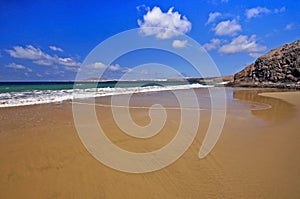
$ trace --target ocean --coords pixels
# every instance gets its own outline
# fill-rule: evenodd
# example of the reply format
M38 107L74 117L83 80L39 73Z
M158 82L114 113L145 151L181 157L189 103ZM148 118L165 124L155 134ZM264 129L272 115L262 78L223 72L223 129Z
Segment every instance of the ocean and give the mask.
M135 93L160 91L184 89L201 88L212 87L218 84L223 84L221 83L211 83L209 85L197 82L177 81L170 81L161 80L157 81L124 81L88 82L38 82L0 82L0 108L5 107L10 107L31 105L49 103L56 103L74 99L74 93L78 94L79 92L81 97L97 97L106 96Z

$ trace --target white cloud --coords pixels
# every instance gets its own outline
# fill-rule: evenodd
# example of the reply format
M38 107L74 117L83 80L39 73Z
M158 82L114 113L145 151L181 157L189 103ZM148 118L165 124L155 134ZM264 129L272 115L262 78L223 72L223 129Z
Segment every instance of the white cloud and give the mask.
M141 28L141 32L147 36L154 35L158 38L161 39L166 39L183 34L191 30L191 22L184 16L177 12L173 12L173 7L170 8L167 13L162 12L160 8L158 7L154 7L151 11L148 7L148 12L143 16L143 20L138 20L138 24Z
M4 67L10 68L17 69L26 69L26 67L20 64L12 63L9 64Z
M108 69L112 71L121 71L125 69L121 68L121 66L117 64L116 65L112 65L108 66Z
M207 43L203 45L204 48L209 51L213 49L215 49L219 47L221 42L219 39L214 39L210 40L210 43Z
M50 49L54 51L57 51L62 52L64 51L60 48L55 46L49 46Z
M10 68L23 70L27 70L28 72L32 72L32 69L24 66L24 65L13 63L11 63L7 65L4 67Z
M248 39L248 36L244 35L241 35L233 39L231 43L224 45L223 46L219 48L219 52L222 53L229 54L233 54L241 52L255 53L265 51L266 49L266 47L258 44L256 42L256 37L257 36L253 35Z
M96 63L88 64L87 67L90 68L100 70L104 70L117 71L126 72L130 69L123 67L122 67L118 64L112 65L108 65L108 66L101 62L94 62Z
M216 19L217 18L221 16L221 13L217 12L211 12L210 14L209 12L209 17L206 23L207 24L209 24L215 21Z
M268 14L273 13L277 14L285 12L286 10L285 6L282 7L277 9L271 10L265 7L257 7L246 10L245 14L247 18L248 19L249 19L261 16L264 14Z
M38 60L32 62L39 65L50 66L53 64L52 60L42 59Z
M65 66L71 67L76 67L80 66L80 63L75 61L71 58L63 58L56 56L52 56L48 54L43 52L42 50L31 45L29 45L25 47L20 46L16 46L11 50L6 50L6 52L10 54L11 57L31 60L36 64L50 66L48 65L59 64Z
M235 35L236 33L237 32L242 30L241 25L235 20L226 20L228 21L223 21L217 24L218 25L214 28L216 36L217 35Z
M55 59L54 58L55 63L66 66L80 66L80 63L76 62L71 58L66 58L54 57Z
M274 9L274 13L276 14L285 12L286 10L285 6L284 6L279 9Z
M50 59L51 57L51 56L44 53L41 50L30 45L29 45L24 48L20 46L17 46L13 47L13 50L7 50L7 51L10 55L11 56L15 58L20 58L33 60L44 59Z
M105 69L108 67L106 65L101 62L94 62L96 63L88 64L87 67L95 69L102 69L100 70Z
M175 40L172 42L172 46L175 48L185 48L187 44L187 40Z
M290 23L285 26L285 30L292 30L294 26L292 23Z
M267 14L271 12L270 10L264 7L255 7L257 8L253 8L246 10L245 14L248 19L250 19L256 17L257 17L263 14Z

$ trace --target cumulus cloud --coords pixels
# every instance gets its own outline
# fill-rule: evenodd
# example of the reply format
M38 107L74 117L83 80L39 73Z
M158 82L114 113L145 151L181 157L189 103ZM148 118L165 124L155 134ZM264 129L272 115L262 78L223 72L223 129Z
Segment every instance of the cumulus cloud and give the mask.
M62 52L64 51L60 48L55 46L49 46L50 49L54 51L57 51Z
M4 67L10 68L23 70L27 70L28 72L32 72L32 69L24 66L24 65L13 63L11 63L7 65Z
M245 14L248 19L249 19L260 16L264 14L267 14L271 12L270 10L264 7L257 7L253 8L246 10Z
M155 6L152 10L148 9L148 12L143 16L143 20L138 20L138 24L141 28L141 32L147 36L154 35L158 38L161 39L166 39L183 34L191 30L191 22L184 16L177 12L173 12L174 7L172 7L165 13L158 7Z
M172 46L175 48L185 48L187 44L187 40L175 40L172 42Z
M219 52L222 53L229 54L233 54L241 52L255 53L265 51L266 49L266 47L258 44L256 42L256 35L252 35L249 39L247 35L241 35L233 39L231 43L224 45L219 48Z
M211 12L210 14L209 12L209 17L206 23L207 24L209 24L213 22L219 17L221 16L221 13L217 12Z
M27 59L31 60L36 64L49 66L55 64L59 64L65 66L72 67L76 67L80 66L80 63L75 61L71 58L63 58L56 56L52 56L42 51L42 50L31 45L25 46L27 47L18 46L12 47L14 48L10 50L6 50L6 51L11 57L23 59Z
M214 28L216 36L217 35L235 35L236 33L237 32L242 30L241 25L234 19L235 20L231 20L223 21L217 24L215 28Z
M15 58L20 58L33 60L44 59L50 59L51 57L51 56L44 53L41 50L30 45L29 45L24 48L21 46L17 46L13 47L13 50L7 50L7 51L10 55L11 56Z
M215 49L219 47L221 42L219 39L213 39L209 41L211 42L209 43L207 43L203 45L204 48L209 51Z

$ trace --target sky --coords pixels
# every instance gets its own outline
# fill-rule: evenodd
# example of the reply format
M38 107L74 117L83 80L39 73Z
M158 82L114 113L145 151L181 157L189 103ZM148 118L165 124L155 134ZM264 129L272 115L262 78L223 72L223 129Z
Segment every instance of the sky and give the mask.
M232 75L255 61L257 57L281 45L300 39L300 1L290 0L285 1L249 0L245 1L235 0L172 0L157 1L133 0L87 1L29 0L25 1L19 0L0 0L0 81L15 81L74 80L77 74L86 58L95 47L113 36L128 30L140 28L141 37L150 37L157 42L169 42L170 46L175 49L189 50L189 41L180 36L185 35L199 43L207 52L214 62L222 75ZM152 49L145 49L128 53L117 58L111 63L104 63L100 61L88 64L94 71L105 70L105 78L117 78L139 65L151 63L160 63L150 71L159 70L159 64L171 66L185 77L198 77L199 75L187 61L169 52ZM111 46L113 51L118 46ZM151 64L146 67L151 68Z

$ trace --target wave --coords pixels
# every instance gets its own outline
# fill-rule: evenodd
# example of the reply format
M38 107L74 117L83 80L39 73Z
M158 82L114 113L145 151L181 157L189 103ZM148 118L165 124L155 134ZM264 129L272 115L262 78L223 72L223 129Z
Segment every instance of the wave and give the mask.
M138 93L153 92L187 89L202 88L215 87L212 85L205 85L196 83L194 84L181 85L171 86L158 86L136 87L126 87L128 88L121 87L117 87L109 88L111 87L99 88L74 89L56 90L38 90L19 92L12 92L0 93L0 107L11 107L33 105L49 103L57 103L65 101L70 100L81 98L86 98L107 96Z

